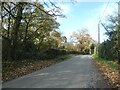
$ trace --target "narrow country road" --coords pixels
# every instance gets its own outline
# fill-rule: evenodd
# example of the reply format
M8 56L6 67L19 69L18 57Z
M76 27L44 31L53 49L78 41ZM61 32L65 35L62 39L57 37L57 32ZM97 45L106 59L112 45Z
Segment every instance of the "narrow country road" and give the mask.
M107 81L104 80L103 77L96 67L93 61L89 55L79 55L67 60L66 60L62 62L43 69L35 72L13 80L5 83L3 84L3 88L8 88L6 87L13 88L108 88L112 87L107 84Z

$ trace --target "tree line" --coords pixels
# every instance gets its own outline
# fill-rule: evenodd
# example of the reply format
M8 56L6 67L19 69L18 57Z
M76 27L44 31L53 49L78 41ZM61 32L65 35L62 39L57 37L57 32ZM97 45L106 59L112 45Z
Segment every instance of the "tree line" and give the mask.
M61 9L51 2L47 3L46 2L42 3L42 4L36 1L37 2L2 2L1 5L1 20L2 32L2 58L5 59L11 59L13 60L18 59L23 57L23 58L27 57L34 56L39 53L42 53L49 49L53 48L57 49L62 47L62 43L66 42L66 37L61 34L57 29L58 29L60 25L56 20L57 17L66 17L61 13ZM48 8L53 7L49 10L45 9L45 5Z
M58 55L71 54L69 53L80 54L89 54L90 52L93 53L93 50L95 46L95 42L91 37L89 34L87 29L83 29L78 31L79 32L73 32L70 39L71 40L69 43L66 37L67 36L63 36L59 29L60 24L56 21L58 16L59 17L63 18L66 16L62 14L62 11L60 7L56 6L56 4L52 2L43 2L41 3L37 1L35 2L2 2L1 5L1 19L2 39L2 56L3 60L8 60L8 59L12 60L27 59L39 59L50 58L54 57Z
M120 39L120 22L119 24L120 20L120 19L117 14L113 15L110 15L108 21L110 23L106 24L101 23L103 24L102 25L106 31L106 33L105 33L108 37L108 39L102 43L100 44L98 49L99 51L98 52L98 56L99 56L108 60L115 60L116 61L117 60L120 64L120 43L119 45Z
M73 44L74 45L70 48L81 53L82 54L93 54L94 53L94 49L96 45L96 41L93 39L92 38L88 32L88 29L87 28L83 28L75 32L73 32L70 38L70 39Z

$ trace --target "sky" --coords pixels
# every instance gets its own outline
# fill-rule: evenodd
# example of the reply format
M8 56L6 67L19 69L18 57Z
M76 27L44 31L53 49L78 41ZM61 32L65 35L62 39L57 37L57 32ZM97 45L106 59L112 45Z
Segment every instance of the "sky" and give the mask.
M98 23L100 19L102 23L106 23L107 19L108 19L108 15L114 15L118 11L117 7L118 7L117 3L113 2L109 2L109 4L106 0L106 2L73 2L75 3L71 2L59 2L58 5L62 9L62 13L67 16L65 17L67 18L58 18L57 20L60 24L59 30L64 34L62 35L65 35L68 39L68 41L71 35L74 31L80 30L84 28L87 28L89 31L89 33L93 39L97 41L98 40L97 36L98 38ZM100 42L102 42L107 39L107 36L105 34L105 30L101 25L100 27Z

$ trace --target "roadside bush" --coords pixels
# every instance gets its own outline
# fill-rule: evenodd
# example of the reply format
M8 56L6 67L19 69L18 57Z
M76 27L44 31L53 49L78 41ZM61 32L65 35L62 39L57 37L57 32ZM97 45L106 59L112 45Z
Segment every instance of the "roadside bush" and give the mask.
M68 54L80 54L80 52L76 51L67 51Z
M107 41L104 42L99 46L98 51L98 56L101 56L99 57L104 58L108 60L114 60L117 56L117 52L116 47L115 49L112 43L112 42L107 40Z

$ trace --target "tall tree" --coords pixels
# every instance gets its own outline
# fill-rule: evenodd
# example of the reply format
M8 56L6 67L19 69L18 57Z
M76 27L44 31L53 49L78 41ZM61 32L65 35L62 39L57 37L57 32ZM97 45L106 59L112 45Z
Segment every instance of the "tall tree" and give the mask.
M22 17L23 5L25 3L19 2L17 5L17 15L16 15L13 27L12 41L12 49L11 47L12 51L11 49L12 53L11 51L12 55L12 59L15 60L16 58L16 48L18 40L18 33L21 21Z
M112 60L119 59L120 58L119 55L119 47L120 47L119 43L119 39L118 38L120 34L119 30L120 24L118 23L119 21L119 19L117 15L112 16L114 15L110 15L108 21L110 23L106 24L102 24L104 27L106 31L106 35L108 36L108 40L102 43L100 49L101 49L100 53L100 57L101 56L104 58L108 57L106 58L109 59L114 59ZM107 53L108 51L109 49L109 53Z
M83 29L77 32L73 32L72 36L71 37L71 38L74 44L75 42L77 49L77 50L82 52L86 52L87 49L87 53L90 47L90 44L93 43L94 43L94 41L90 36L88 33L88 30L87 29Z
M58 7L53 3L51 2L46 4L50 5L51 4L53 8L50 9L52 10L47 11L42 4L36 1L37 2L30 2L32 3L26 2L2 2L2 6L1 4L2 9L1 20L2 24L2 28L3 34L2 32L3 42L3 50L2 50L4 54L3 55L4 57L9 56L7 57L12 57L13 59L17 59L17 55L20 53L30 52L31 51L36 50L35 52L40 50L44 43L46 38L50 35L51 32L57 30L59 26L59 23L57 22L56 21L57 16L63 16L60 11L60 8ZM55 38L54 40L53 38L54 43L56 42ZM7 50L8 52L6 53L5 51ZM11 54L11 56L9 55L7 54ZM10 50L8 49L9 47L10 49Z

